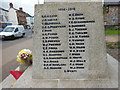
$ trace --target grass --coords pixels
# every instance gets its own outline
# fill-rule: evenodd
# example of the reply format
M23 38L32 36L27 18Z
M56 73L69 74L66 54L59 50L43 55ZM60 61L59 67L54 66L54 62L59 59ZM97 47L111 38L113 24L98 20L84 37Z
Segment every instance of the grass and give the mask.
M106 29L105 31L105 35L120 35L120 30L110 29Z
M107 42L106 44L107 48L111 49L115 49L116 48L120 49L120 42Z

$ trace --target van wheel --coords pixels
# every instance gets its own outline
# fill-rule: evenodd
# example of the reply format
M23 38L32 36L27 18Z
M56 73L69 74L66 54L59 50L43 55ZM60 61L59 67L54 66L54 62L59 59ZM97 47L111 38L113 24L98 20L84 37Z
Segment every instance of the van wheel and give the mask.
M5 40L5 36L2 36L2 40L4 41Z
M3 41L6 39L2 38L2 42Z
M12 35L11 39L15 39L15 37L16 36Z
M25 35L25 33L23 33L22 36L23 38Z

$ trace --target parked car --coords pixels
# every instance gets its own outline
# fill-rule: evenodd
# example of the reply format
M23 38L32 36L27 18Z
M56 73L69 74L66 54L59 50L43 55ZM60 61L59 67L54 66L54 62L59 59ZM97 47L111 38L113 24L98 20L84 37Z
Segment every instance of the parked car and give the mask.
M3 30L0 34L0 38L4 39L9 38L13 38L13 39L17 37L23 37L25 34L25 30L23 26L21 25L12 25L8 26L5 28Z

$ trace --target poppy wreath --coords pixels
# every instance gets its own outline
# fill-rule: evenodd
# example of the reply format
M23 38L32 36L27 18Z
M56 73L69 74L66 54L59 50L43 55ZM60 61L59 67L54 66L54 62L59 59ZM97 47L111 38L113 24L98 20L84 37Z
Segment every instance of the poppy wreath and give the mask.
M17 58L16 60L20 63L25 64L32 64L32 52L28 49L24 49L22 50L18 53Z

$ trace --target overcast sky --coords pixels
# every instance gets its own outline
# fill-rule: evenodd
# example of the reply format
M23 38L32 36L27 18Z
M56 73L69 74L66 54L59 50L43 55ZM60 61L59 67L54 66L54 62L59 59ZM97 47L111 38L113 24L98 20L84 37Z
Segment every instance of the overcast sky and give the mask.
M1 7L7 10L9 9L9 3L13 3L14 8L19 9L19 7L22 7L24 9L22 10L28 13L33 16L34 14L34 5L37 4L39 3L37 2L42 3L43 3L43 0L0 0L0 7Z
M23 7L23 11L27 12L28 13L33 16L34 14L34 5L37 4L38 4L38 2L42 4L44 1L45 0L0 0L1 4L0 2L0 7L1 7L8 10L9 8L9 3L11 3L12 2L14 6L14 8L19 9L19 7ZM106 0L104 1L111 2L116 2L120 1L120 0Z

